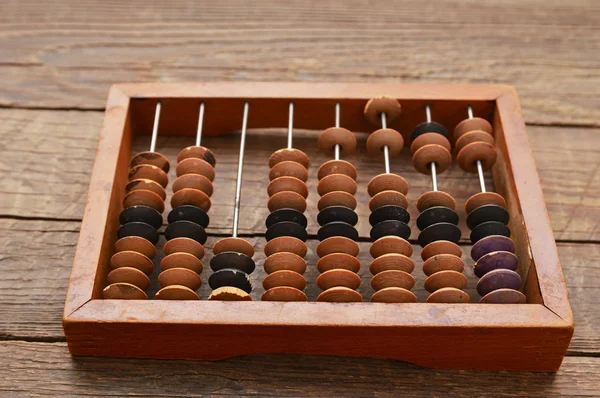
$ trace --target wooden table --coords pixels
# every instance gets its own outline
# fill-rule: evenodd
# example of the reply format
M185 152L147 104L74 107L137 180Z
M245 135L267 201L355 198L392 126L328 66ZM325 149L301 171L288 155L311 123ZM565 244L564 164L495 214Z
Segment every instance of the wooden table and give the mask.
M280 8L271 1L163 2L151 7L142 2L107 1L66 1L53 5L27 1L3 1L0 5L0 154L0 220L0 394L121 395L318 395L382 395L420 392L424 395L467 394L481 396L527 392L531 394L600 395L600 164L600 51L600 3L592 1L555 1L543 0L415 2L298 2ZM213 363L174 361L70 358L61 327L62 309L108 88L115 81L194 81L225 80L496 83L515 85L519 92L576 319L575 335L560 372L552 374L431 370L392 360L296 355L255 355Z

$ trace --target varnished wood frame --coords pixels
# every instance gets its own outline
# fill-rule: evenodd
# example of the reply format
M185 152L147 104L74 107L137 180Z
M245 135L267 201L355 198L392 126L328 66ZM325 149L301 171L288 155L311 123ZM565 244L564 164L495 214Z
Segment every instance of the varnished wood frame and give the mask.
M65 305L63 324L70 352L74 355L201 359L218 359L236 355L263 352L282 352L354 355L395 358L428 367L552 371L559 369L573 333L573 317L561 268L516 92L509 86L481 85L279 83L117 84L111 88ZM343 125L355 131L372 131L357 111L370 98L379 95L398 97L404 108L403 118L427 102L439 105L439 120L452 127L461 119L466 103L474 104L478 114L488 114L494 124L496 139L501 156L493 171L496 188L506 196L512 217L511 227L518 245L528 303L521 305L385 304L365 303L343 304L320 303L139 301L101 300L100 295L115 237L131 149L132 135L146 132L148 126L136 126L134 114L145 106L152 106L158 98L183 101L177 117L164 116L160 123L168 135L189 130L173 123L191 118L189 105L201 98L216 102L228 117L209 121L205 129L213 134L240 127L236 117L225 111L248 100L253 104L249 127L285 127L284 112L269 112L293 99L299 104L314 104L317 108L308 117L296 116L295 125L299 128L323 129L332 123L320 108L339 99L348 115ZM401 126L415 125L403 119Z

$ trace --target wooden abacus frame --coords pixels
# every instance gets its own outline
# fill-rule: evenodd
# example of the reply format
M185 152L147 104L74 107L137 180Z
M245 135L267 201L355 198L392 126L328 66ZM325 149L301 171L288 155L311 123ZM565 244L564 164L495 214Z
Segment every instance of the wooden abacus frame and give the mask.
M429 367L553 371L559 368L573 334L574 324L566 287L516 92L509 86L478 85L279 83L118 84L111 87L65 305L63 324L69 348L73 355L200 359L214 360L237 355L264 352L311 353L395 358ZM119 224L118 218L125 189L133 137L151 130L152 116L158 98L166 104L177 102L177 112L163 112L159 135L194 134L199 98L220 111L205 120L205 135L226 133L240 128L244 100L253 106L248 128L287 127L287 105L293 99L296 109L295 128L322 130L332 124L330 108L339 100L344 108L344 127L354 131L373 131L363 116L363 107L369 99L381 95L397 98L403 107L403 115L391 126L407 137L411 128L422 121L422 110L426 102L436 105L436 120L451 129L464 117L466 104L472 105L475 113L492 121L499 157L492 171L496 190L506 198L511 218L510 226L516 244L527 303L522 305L464 304L292 303L270 302L171 301L151 300L139 301L105 300L101 297Z

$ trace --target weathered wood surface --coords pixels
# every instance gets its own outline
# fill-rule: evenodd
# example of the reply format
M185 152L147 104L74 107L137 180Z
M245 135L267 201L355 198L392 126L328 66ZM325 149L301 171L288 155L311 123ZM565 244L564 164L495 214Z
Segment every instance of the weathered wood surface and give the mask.
M0 96L0 105L9 106L56 108L103 108L109 85L117 81L204 81L227 80L311 81L468 82L502 83L517 86L528 123L599 125L600 105L598 97L600 53L592 50L600 39L598 3L593 1L549 1L541 0L480 2L476 0L414 3L410 1L378 2L288 2L285 7L267 0L244 3L229 1L210 2L182 1L157 4L152 8L145 3L109 1L69 1L58 4L29 1L5 1L0 4L0 48L4 49L0 69L4 78Z

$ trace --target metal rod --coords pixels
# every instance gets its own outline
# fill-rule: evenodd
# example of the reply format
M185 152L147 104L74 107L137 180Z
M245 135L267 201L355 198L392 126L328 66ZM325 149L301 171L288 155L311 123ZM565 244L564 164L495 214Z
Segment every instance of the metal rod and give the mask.
M385 145L383 147L384 157L385 173L388 174L390 173L390 161L389 150L389 146ZM381 120L382 128L385 129L387 128L387 116L385 112L381 112Z
M468 115L469 119L473 119L474 115L473 117L473 110L471 105L468 105L467 108Z
M292 149L292 145L293 127L294 107L294 103L290 100L289 106L289 110L288 131L288 141L287 145L288 149Z
M340 103L338 102L336 102L335 109L335 127L340 127L340 114L341 112L340 107Z
M151 143L150 148L150 152L155 152L157 138L159 121L160 117L161 108L162 106L160 101L158 101L156 106L155 115L152 133Z
M197 129L196 142L196 146L200 146L202 133L204 115L205 103L203 102L200 103L199 112L199 117Z
M430 165L431 170L432 184L432 190L434 191L438 191L437 180L436 163L434 162L433 161Z
M431 116L431 112L430 105L428 104L425 105L426 115L426 121L429 123L431 123L432 119Z
M481 192L486 192L486 189L484 177L481 160L478 160L476 161L478 173Z
M335 160L339 160L340 158L340 146L339 144L335 144L334 149L334 158Z
M238 233L239 217L240 202L241 196L242 180L245 146L247 127L248 114L249 110L249 102L245 102L244 107L242 129L241 136L239 157L238 166L238 170L236 182L235 202L234 207L234 213L232 233L232 237L237 237Z

